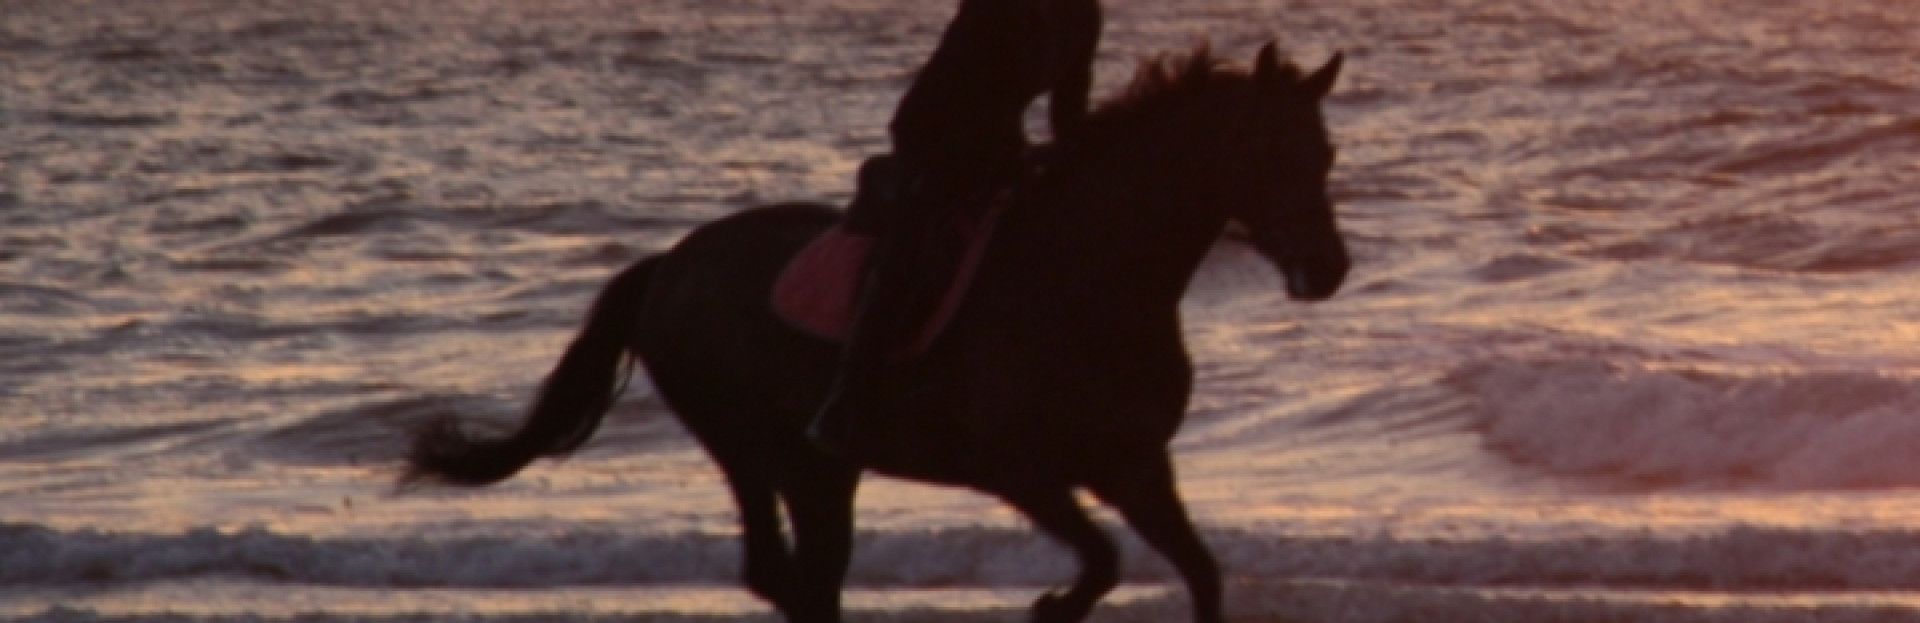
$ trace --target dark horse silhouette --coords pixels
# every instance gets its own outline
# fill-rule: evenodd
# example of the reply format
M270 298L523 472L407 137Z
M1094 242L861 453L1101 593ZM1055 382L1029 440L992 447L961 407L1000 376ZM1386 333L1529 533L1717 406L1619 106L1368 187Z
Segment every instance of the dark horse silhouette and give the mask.
M901 396L861 432L879 436L873 456L862 466L816 451L802 431L829 389L837 347L783 324L769 307L769 290L788 258L841 217L826 205L785 204L744 211L696 229L669 252L640 260L605 287L517 433L502 439L470 439L451 418L439 421L416 438L409 477L479 485L507 478L538 457L570 453L590 436L613 399L626 352L642 360L661 396L724 471L744 524L744 582L792 621L836 621L851 544L853 499L861 469L977 489L1005 500L1079 555L1081 573L1068 591L1043 596L1032 610L1035 621L1080 621L1118 580L1116 548L1077 503L1073 491L1083 487L1112 507L1183 574L1197 621L1221 620L1220 572L1178 499L1168 449L1189 400L1193 371L1182 341L1178 305L1190 276L1231 220L1244 225L1251 244L1280 269L1292 298L1317 301L1335 293L1350 264L1324 187L1334 157L1319 107L1339 71L1339 56L1308 76L1282 60L1269 43L1248 73L1205 53L1145 63L1126 94L1094 113L1086 130L1055 148L1046 172L1020 189L977 269L972 293L928 352L900 370ZM794 533L791 547L781 527L780 504Z

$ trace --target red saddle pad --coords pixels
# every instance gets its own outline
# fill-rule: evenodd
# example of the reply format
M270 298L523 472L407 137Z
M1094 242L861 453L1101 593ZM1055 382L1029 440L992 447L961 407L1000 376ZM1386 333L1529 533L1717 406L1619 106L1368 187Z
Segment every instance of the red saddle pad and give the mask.
M795 327L826 339L844 341L852 326L861 271L874 240L869 236L851 233L836 225L816 237L791 260L776 281L772 294L772 306L778 316ZM929 278L949 278L950 282L939 304L924 321L915 339L904 346L902 355L914 355L925 351L948 323L969 287L999 213L1004 209L1004 201L997 201L980 223L960 227L968 246L953 274Z
M861 268L872 246L872 237L851 233L838 225L819 235L790 260L776 282L773 292L773 307L779 316L793 326L822 337L839 340L844 338L851 326Z

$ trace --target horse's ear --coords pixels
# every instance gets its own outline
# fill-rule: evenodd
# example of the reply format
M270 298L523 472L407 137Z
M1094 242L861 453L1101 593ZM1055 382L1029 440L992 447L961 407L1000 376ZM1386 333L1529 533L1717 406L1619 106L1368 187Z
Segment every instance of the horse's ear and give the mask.
M1303 87L1317 98L1323 98L1330 92L1343 64L1343 53L1337 51L1325 65L1303 80Z
M1254 76L1258 84L1271 84L1277 81L1282 72L1277 45L1274 41L1269 41L1259 51L1256 58Z

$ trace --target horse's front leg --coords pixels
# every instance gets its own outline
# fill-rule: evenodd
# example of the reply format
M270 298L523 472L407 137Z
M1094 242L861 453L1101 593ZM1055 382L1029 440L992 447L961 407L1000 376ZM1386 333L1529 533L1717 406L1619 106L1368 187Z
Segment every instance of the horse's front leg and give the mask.
M1092 521L1074 497L1071 487L1064 485L1050 486L1038 485L1001 493L1002 497L1025 514L1043 531L1072 548L1078 557L1081 567L1080 574L1071 588L1065 593L1048 593L1034 604L1032 620L1037 623L1076 622L1085 619L1099 600L1116 586L1118 579L1118 555L1114 544Z
M1170 458L1163 452L1146 460L1136 469L1119 471L1090 483L1090 489L1101 499L1115 508L1146 542L1167 557L1182 575L1188 586L1196 623L1218 623L1223 620L1221 576L1216 562L1194 528L1178 495Z

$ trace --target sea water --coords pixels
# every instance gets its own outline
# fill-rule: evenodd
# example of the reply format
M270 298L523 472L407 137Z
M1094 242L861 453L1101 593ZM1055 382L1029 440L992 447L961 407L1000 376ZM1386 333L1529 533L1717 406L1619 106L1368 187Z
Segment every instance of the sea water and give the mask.
M394 487L409 430L440 414L513 422L612 271L670 245L697 224L765 201L846 201L858 161L886 148L885 120L955 4L875 0L5 1L0 9L0 620L42 621L773 620L771 612L739 588L734 511L717 474L639 375L584 451L483 490ZM1199 377L1191 411L1174 448L1183 495L1228 574L1227 611L1242 621L1895 621L1920 619L1920 4L1910 2L1109 0L1096 91L1119 89L1140 59L1209 42L1217 55L1246 60L1270 38L1308 68L1343 50L1349 62L1325 109L1340 157L1330 183L1356 264L1344 291L1326 303L1289 302L1273 270L1242 244L1224 239L1196 276L1182 310ZM1015 620L1038 593L1072 578L1071 557L1001 505L977 494L872 477L862 490L848 601L858 620ZM1097 610L1096 621L1182 620L1185 597L1169 567L1127 535L1123 588Z

